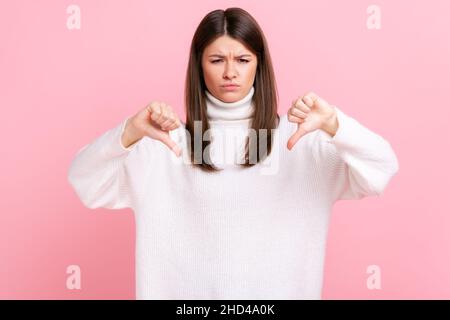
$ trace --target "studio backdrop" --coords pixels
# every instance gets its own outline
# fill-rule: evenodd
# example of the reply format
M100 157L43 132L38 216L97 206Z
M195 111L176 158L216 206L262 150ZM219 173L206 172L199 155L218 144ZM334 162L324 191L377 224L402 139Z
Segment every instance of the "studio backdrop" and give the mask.
M399 170L382 194L355 201L341 200L334 205L330 221L324 269L323 299L450 299L450 209L447 183L450 179L450 18L450 2L446 0L416 1L387 0L303 1L191 1L47 0L37 1L13 0L0 3L0 102L1 110L0 293L1 299L135 299L135 221L132 210L89 209L83 206L67 179L68 168L78 150L154 100L168 102L185 122L184 89L190 42L199 21L211 10L240 7L252 14L265 32L273 63L279 96L278 113L286 113L294 99L312 90L388 140L398 157Z

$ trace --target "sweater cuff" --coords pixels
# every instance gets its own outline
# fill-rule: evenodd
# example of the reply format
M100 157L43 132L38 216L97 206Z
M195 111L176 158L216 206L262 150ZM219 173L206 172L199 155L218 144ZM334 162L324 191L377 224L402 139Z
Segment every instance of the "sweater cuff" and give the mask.
M364 145L365 129L356 120L342 112L338 107L334 106L337 114L338 128L334 136L333 137L326 132L326 141L333 144L338 147L342 149L352 149L359 146Z
M385 166L390 168L397 167L395 154L387 141L380 135L372 131L360 123L355 119L347 115L335 106L337 113L337 117L339 125L336 134L332 137L327 132L325 140L329 143L333 144L342 157L348 160L347 156L350 155L356 156L362 159L370 159L385 162Z
M104 153L108 158L117 157L122 155L127 154L135 147L136 143L126 147L122 144L122 134L124 133L126 124L130 117L127 117L117 126L110 131L110 141L109 148L104 149Z

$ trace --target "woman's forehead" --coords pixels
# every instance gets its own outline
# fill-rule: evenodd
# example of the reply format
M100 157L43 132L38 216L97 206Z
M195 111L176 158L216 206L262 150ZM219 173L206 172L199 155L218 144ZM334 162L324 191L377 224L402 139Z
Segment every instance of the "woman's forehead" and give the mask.
M225 56L231 55L235 56L248 55L253 55L250 50L249 50L239 41L228 36L222 36L216 39L205 48L205 52L208 56L210 55Z

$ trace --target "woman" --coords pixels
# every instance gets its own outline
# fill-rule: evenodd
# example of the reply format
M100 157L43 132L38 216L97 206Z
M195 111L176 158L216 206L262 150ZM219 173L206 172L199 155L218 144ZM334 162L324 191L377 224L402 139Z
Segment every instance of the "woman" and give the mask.
M134 209L136 225L136 299L320 299L328 222L333 203L341 199L354 199L381 194L398 169L397 158L388 142L312 92L294 100L287 115L278 116L275 78L266 40L256 21L244 10L237 8L212 11L202 20L195 33L192 43L186 81L186 123L181 123L169 105L155 101L81 149L73 160L69 172L69 182L87 208Z

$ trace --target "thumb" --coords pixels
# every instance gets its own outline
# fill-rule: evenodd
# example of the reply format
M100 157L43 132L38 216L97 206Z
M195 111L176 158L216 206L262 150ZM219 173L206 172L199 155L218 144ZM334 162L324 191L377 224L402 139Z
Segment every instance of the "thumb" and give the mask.
M160 141L170 148L176 155L178 157L181 155L182 151L180 147L172 140L168 133L161 135Z
M301 125L303 124L299 124L298 127L297 131L292 135L288 141L287 146L288 149L291 150L300 138L309 132Z

